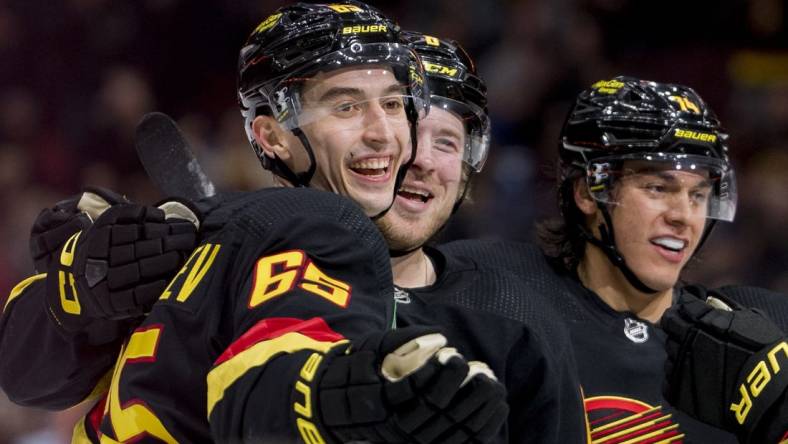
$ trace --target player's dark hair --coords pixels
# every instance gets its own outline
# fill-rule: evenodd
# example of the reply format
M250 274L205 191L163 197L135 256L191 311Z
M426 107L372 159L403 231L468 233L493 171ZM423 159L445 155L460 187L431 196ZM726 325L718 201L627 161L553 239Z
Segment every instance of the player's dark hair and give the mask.
M578 227L585 224L585 217L574 202L574 185L577 180L582 177L582 170L573 170L569 175L558 182L557 193L559 206L562 210L562 215L546 219L536 224L536 232L538 243L545 254L561 263L568 271L573 272L577 267L584 254L587 242Z

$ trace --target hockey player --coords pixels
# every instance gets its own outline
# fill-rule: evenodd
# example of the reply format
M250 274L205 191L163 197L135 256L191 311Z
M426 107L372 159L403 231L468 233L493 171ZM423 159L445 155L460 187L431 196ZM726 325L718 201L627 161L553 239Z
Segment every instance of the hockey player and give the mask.
M458 258L425 245L445 224L464 199L470 179L482 169L489 149L490 124L487 114L486 86L476 74L475 65L457 42L411 32L404 35L420 55L425 67L432 102L430 113L419 125L419 151L408 172L392 208L378 223L391 251L391 261L396 292L398 325L441 325L450 342L468 358L487 362L507 388L510 410L505 443L581 443L587 440L582 400L567 332L558 326L562 323L543 296L524 286L516 275L501 269L486 269L472 258Z
M783 333L757 311L745 309L723 295L760 307L783 323L788 317L787 302L765 292L752 290L742 299L743 289L726 288L711 292L737 308L730 313L714 309L705 300L707 291L701 287L681 287L679 275L718 220L732 221L736 207L735 179L728 158L727 136L709 108L691 88L622 77L598 82L579 94L563 128L559 145L560 161L559 200L563 218L559 223L542 225L541 234L546 255L535 246L498 243L460 242L445 247L448 251L479 258L491 265L505 266L529 279L533 287L549 293L571 332L594 442L737 442L737 435L741 442L776 443L785 430L785 411L780 411L783 382L768 383L771 374L755 372L760 360L782 355ZM748 404L741 397L758 397L747 422L736 424ZM667 400L711 426L670 407L661 390L667 375ZM667 348L670 356L666 370L666 332L672 336Z
M303 189L275 189L233 197L211 212L201 225L206 237L123 348L106 400L95 408L75 437L106 441L149 439L194 442L213 438L218 441L293 442L297 436L306 442L370 441L375 442L484 442L495 434L505 417L504 391L483 363L466 362L433 330L413 327L387 332L391 313L390 270L385 245L367 216L378 217L392 204L396 180L415 146L415 121L426 107L422 92L423 72L419 60L397 40L397 26L361 2L321 5L298 4L280 9L257 28L242 51L239 88L249 134L264 166L272 169L289 185L307 185L351 196L365 210L333 194ZM99 251L97 244L76 242L76 250Z

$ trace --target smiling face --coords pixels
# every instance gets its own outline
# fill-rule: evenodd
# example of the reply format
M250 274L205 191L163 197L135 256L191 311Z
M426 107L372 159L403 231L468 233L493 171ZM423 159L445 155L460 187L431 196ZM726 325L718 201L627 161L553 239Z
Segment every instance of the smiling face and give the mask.
M608 205L616 240L616 246L630 268L641 281L651 288L662 291L672 288L678 280L681 271L696 249L704 232L712 186L706 173L701 171L693 172L656 167L642 162L626 162L623 169L624 173L616 184L612 194L616 203ZM600 212L596 209L591 227L595 230L603 219ZM612 272L617 272L611 262L607 268ZM600 260L608 260L601 256L595 256Z
M299 126L309 142L315 157L316 170L309 186L347 196L357 202L369 216L376 215L390 206L394 195L395 178L400 166L410 158L411 149L409 121L406 116L402 85L395 78L390 68L374 67L348 68L318 74L304 82L300 95L301 111L298 116ZM280 142L279 150L272 149L296 173L306 171L310 164L309 156L300 141L291 131L278 131L280 141L271 142L271 136L259 131L264 125L258 124L254 126L258 143L266 150ZM260 119L273 119L261 115Z
M463 184L462 171L466 132L462 121L455 114L435 106L426 118L419 123L418 132L418 153L409 170L391 209L378 223L390 249L404 251L419 247L432 237L447 221L458 198Z

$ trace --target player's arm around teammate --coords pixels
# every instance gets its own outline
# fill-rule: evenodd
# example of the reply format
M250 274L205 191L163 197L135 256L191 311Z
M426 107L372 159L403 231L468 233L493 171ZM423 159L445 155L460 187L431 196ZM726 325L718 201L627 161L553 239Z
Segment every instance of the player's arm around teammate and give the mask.
M3 358L0 368L0 384L11 400L22 405L51 409L71 407L93 395L100 395L105 387L100 383L110 370L123 340L157 298L171 275L176 272L195 245L198 220L196 213L180 202L170 201L158 207L137 205L108 190L92 188L41 211L32 228L30 242L31 255L37 272L13 289L0 317L0 354Z

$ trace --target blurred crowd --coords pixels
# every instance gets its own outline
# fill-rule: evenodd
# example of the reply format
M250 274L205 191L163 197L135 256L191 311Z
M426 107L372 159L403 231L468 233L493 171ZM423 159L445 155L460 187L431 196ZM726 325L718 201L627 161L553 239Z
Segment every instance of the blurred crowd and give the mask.
M734 224L720 224L686 276L710 285L745 283L788 292L788 24L788 10L782 0L638 2L634 0L394 0L371 2L399 20L403 27L461 41L473 56L489 85L494 145L486 168L475 180L471 205L465 205L441 236L446 239L468 236L532 240L534 221L556 215L553 174L558 131L575 93L597 80L621 74L693 86L726 124L739 183L739 210ZM157 109L176 117L209 174L222 189L252 189L271 184L247 144L235 99L236 54L249 31L283 1L191 0L0 0L0 208L5 209L0 231L0 308L13 285L32 271L27 242L30 227L39 210L79 191L82 185L99 185L123 192L132 200L152 203L161 197L146 177L133 148L134 128L143 114ZM14 407L0 394L0 444L66 443L80 407L58 415Z

